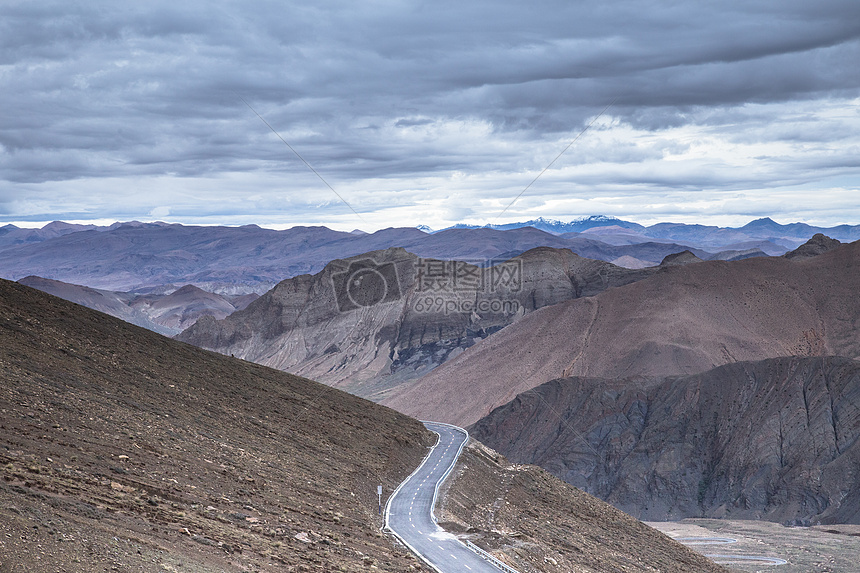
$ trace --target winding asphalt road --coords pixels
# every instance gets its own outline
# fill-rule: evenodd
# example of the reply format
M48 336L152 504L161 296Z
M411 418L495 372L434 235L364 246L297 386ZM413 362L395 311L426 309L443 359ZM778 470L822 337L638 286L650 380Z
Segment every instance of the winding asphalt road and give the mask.
M446 532L437 525L433 511L439 487L451 471L468 437L465 430L450 425L432 422L424 422L426 427L439 435L439 440L416 471L399 486L388 500L385 512L386 526L415 553L439 573L498 573L502 570L483 559L469 549L453 535Z
M499 573L505 571L481 557L470 549L453 535L446 532L436 523L434 509L439 487L451 472L468 438L468 433L461 428L443 423L424 422L426 427L439 435L439 440L416 471L399 485L387 502L385 510L385 527L392 532L430 567L439 573ZM705 554L720 564L741 563L755 563L773 565L786 564L785 560L771 557L722 554ZM736 543L736 539L717 537L684 537L675 540L688 545L725 545Z

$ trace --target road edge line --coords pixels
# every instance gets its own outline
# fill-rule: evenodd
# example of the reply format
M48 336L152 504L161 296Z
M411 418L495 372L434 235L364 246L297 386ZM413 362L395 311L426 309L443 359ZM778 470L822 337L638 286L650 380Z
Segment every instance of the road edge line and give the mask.
M382 531L391 534L422 561L434 571L438 573L445 573L439 569L426 557L411 545L395 531L389 527L390 504L392 500L404 485L407 482L420 470L430 457L434 450L441 442L441 435L435 432L437 436L436 442L428 451L424 458L411 474L401 481L395 489L389 496L386 502L384 513L384 524Z
M431 517L434 523L439 524L435 515L435 509L439 488L448 478L459 460L460 455L470 439L470 434L466 429L455 425L441 422L428 422L430 423L451 428L458 431L462 432L465 436L452 463L437 483L434 490L434 496L431 508ZM464 541L456 539L468 549L501 570L510 573L520 573L517 570L509 566L474 544L469 540Z

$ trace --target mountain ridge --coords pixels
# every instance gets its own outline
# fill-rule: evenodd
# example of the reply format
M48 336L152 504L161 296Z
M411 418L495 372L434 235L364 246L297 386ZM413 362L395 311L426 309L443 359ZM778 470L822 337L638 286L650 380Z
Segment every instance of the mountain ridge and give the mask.
M791 259L776 257L747 259L733 262L709 261L689 265L665 267L646 279L586 297L562 302L550 308L539 309L423 376L418 382L382 402L418 417L430 416L466 426L525 391L552 379L573 376L621 379L636 376L660 376L696 374L726 363L789 355L810 356L829 354L860 357L860 346L854 325L860 321L860 304L852 286L860 283L860 241L843 245L814 257ZM463 380L478 380L463 394Z
M422 256L444 259L505 259L539 246L569 248L583 256L640 267L656 265L668 254L689 249L702 259L778 255L795 248L818 232L845 242L860 239L860 226L843 225L829 229L802 224L779 225L768 219L755 221L739 228L663 223L648 227L610 217L594 216L567 223L545 219L499 226L508 230L452 228L431 233L415 228L390 228L371 233L346 233L322 227L295 227L280 232L250 224L239 227L196 227L164 222L144 223L133 221L102 227L55 222L38 229L21 229L9 224L0 229L0 277L15 280L31 275L113 291L138 291L166 284L189 283L216 294L261 294L283 279L320 270L331 260L392 247L403 247Z
M607 288L639 280L658 272L658 268L624 269L607 262L583 258L566 249L539 247L492 267L483 268L466 263L424 259L403 249L390 249L330 262L320 273L286 279L244 309L218 321L204 317L176 338L193 344L313 378L377 400L390 393L392 388L406 383L534 310L572 298L592 295ZM339 308L346 295L337 289L351 272L360 274L365 267L384 270L398 295L371 305ZM362 290L352 293L357 297L374 298L374 291ZM471 281L460 286L455 281Z
M524 222L482 225L461 223L434 232L450 229L472 229L487 228L501 230L508 230L530 226L553 234L580 233L603 227L616 227L623 230L637 232L653 238L681 240L689 240L696 235L737 232L735 233L748 233L748 238L765 239L780 237L806 240L818 233L822 233L837 239L851 241L860 239L860 225L838 225L831 227L823 227L800 223L781 224L768 217L756 219L739 227L723 227L711 225L663 222L647 226L605 215L594 215L571 220L569 222L541 217ZM425 230L430 228L422 226Z
M540 246L572 249L590 258L614 260L626 255L655 264L668 254L691 248L670 243L644 243L640 245L610 245L594 239L575 237L566 239L532 228L498 231L489 229L444 231L430 235L414 228L391 228L360 235L332 231L324 227L296 227L282 232L254 227L185 227L181 225L118 225L109 230L86 230L55 237L39 242L0 249L0 276L14 281L30 275L107 290L137 292L167 284L192 284L210 292L221 294L263 293L285 278L318 272L332 260L395 247L407 248L421 256L448 260L465 259L479 265L486 265L497 259L507 259Z

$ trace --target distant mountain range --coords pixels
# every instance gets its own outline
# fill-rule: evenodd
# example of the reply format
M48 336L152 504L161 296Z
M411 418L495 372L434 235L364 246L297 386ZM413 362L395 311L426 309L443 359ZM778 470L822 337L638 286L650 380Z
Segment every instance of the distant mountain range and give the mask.
M529 221L516 223L476 225L465 223L460 223L444 229L468 229L487 228L499 230L508 230L526 227L531 227L557 235L574 232L579 233L595 227L605 227L614 226L638 231L646 228L641 225L613 217L601 215L594 215L573 220L568 222L540 217ZM419 226L422 228L430 233L430 228L426 226Z
M502 231L490 229L453 229L432 234L413 228L389 228L370 234L338 232L324 227L299 227L278 231L253 226L233 227L199 227L157 223L130 223L97 229L52 224L41 230L24 230L6 227L5 244L0 236L0 277L15 280L31 275L110 291L139 292L165 285L193 285L210 292L229 295L266 292L283 279L319 272L330 261L388 248L401 247L421 257L467 261L482 266L514 257L530 249L544 246L569 249L584 257L612 262L632 268L655 266L668 255L690 249L699 257L726 259L766 254L762 249L747 249L716 253L670 242L640 241L614 244L586 235L555 235L529 227Z
M820 232L845 242L860 239L860 226L845 226L823 229L803 224L780 225L769 219L761 219L737 229L697 225L662 223L648 227L610 217L594 216L566 223L545 219L481 228L465 225L431 233L415 228L389 228L372 233L335 231L324 227L295 227L280 232L251 225L239 227L201 227L162 223L118 223L104 227L53 222L40 229L22 229L10 224L0 228L0 277L15 280L31 275L109 291L140 292L166 285L193 285L207 291L225 295L264 293L285 278L319 272L331 260L399 246L421 257L469 261L482 265L511 258L536 247L566 248L583 257L602 260L632 269L658 265L668 255L688 250L701 259L732 260L759 256L784 254Z
M221 295L204 291L192 285L188 285L178 288L168 285L148 293L131 293L102 290L34 276L19 279L19 283L121 319L128 322L168 336L174 336L190 326L202 315L224 318L235 311L243 309L259 295L253 293L244 295Z
M42 242L46 240L82 231L111 231L123 226L160 227L169 225L165 223L142 223L135 221L124 223L120 222L107 226L73 224L60 221L55 221L40 228L20 228L12 224L8 224L0 227L0 250L12 246Z
M644 241L650 240L675 241L698 248L735 248L746 242L768 241L787 249L795 248L816 234L821 233L844 242L850 242L860 239L860 225L843 225L825 228L808 225L803 223L779 224L769 218L758 219L738 228L712 226L693 224L663 223L647 226L609 216L596 215L565 222L551 219L541 218L519 223L479 225L459 224L449 228L468 229L487 228L499 230L507 230L531 227L556 235L591 233L606 237L616 235L637 237Z

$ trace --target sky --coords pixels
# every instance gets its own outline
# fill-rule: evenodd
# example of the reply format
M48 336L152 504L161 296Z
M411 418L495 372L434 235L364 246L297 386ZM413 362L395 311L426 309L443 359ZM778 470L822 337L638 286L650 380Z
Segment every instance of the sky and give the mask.
M451 1L365 0L361 2L213 1L157 2L3 0L0 4L0 221L31 226L54 220L100 223L131 220L275 227L322 225L342 230L424 225L439 229L459 222L506 223L543 217L567 221L598 213L647 224L665 221L739 226L760 217L825 226L860 223L860 3L855 0L763 0Z

